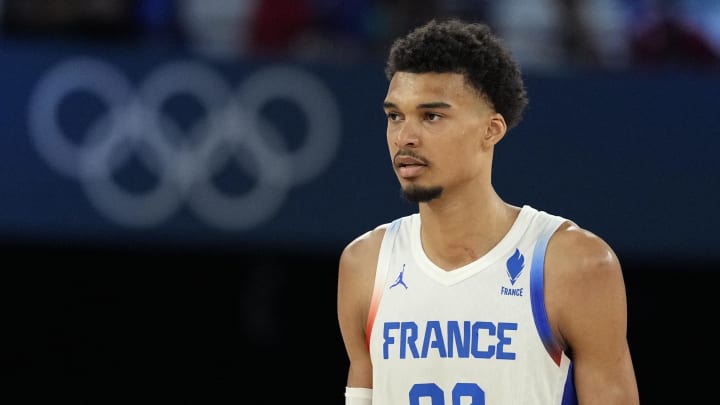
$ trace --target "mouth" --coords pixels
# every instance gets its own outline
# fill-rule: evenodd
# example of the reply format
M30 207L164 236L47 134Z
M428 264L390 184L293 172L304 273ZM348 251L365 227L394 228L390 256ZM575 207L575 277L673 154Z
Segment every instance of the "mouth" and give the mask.
M412 156L402 155L395 157L394 162L398 175L403 178L413 178L418 176L424 171L428 164L423 160Z
M394 159L394 163L397 168L411 167L416 166L427 166L427 162L425 160L418 157L407 155L396 155Z

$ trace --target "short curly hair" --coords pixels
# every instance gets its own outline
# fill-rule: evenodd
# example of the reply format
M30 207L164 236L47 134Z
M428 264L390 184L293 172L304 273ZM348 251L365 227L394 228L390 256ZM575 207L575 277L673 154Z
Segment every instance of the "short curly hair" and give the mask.
M447 73L461 73L470 85L489 101L497 112L503 115L510 129L519 123L528 101L527 94L518 63L513 58L509 50L503 45L502 40L493 34L489 26L481 23L470 23L455 19L440 21L434 19L413 30L405 36L395 40L391 47L385 70L386 77L390 80L396 72L424 73L428 72Z

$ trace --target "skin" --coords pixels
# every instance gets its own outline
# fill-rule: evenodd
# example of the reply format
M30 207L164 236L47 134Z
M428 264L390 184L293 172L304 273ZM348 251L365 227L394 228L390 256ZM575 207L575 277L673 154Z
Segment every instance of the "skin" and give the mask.
M440 197L418 204L422 220L421 239L427 256L441 268L451 271L480 258L499 242L517 218L520 208L506 203L496 193L490 181L494 147L508 131L505 120L484 97L467 85L462 75L453 73L415 73L397 72L390 82L383 107L387 116L387 142L395 173L404 191L442 187ZM627 326L626 296L620 263L612 249L599 237L567 221L549 241L546 259L546 307L553 332L573 359L577 394L581 404L639 404L639 394L626 336ZM372 365L365 341L367 320L380 244L386 228L386 223L358 237L347 245L340 257L338 279L338 320L350 363L346 386L372 388Z

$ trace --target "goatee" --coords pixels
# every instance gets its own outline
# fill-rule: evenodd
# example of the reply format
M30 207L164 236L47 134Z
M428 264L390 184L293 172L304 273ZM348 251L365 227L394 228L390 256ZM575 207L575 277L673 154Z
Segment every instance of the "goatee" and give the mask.
M441 196L443 189L441 186L428 187L424 187L415 185L411 185L401 189L401 193L403 198L411 202L416 203L421 203L428 202Z

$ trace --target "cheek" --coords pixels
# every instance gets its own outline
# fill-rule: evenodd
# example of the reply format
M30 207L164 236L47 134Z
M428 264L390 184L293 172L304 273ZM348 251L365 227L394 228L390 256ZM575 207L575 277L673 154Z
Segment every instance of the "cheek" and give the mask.
M447 147L452 148L454 153L459 156L466 156L477 155L478 152L482 150L482 137L475 131L467 130L462 132L457 136L453 140Z
M452 148L445 151L444 156L446 156L445 161L450 167L454 167L458 175L462 173L473 175L479 168L481 158L481 154L478 148L480 148L479 142L475 141L471 142L459 142L452 147Z

